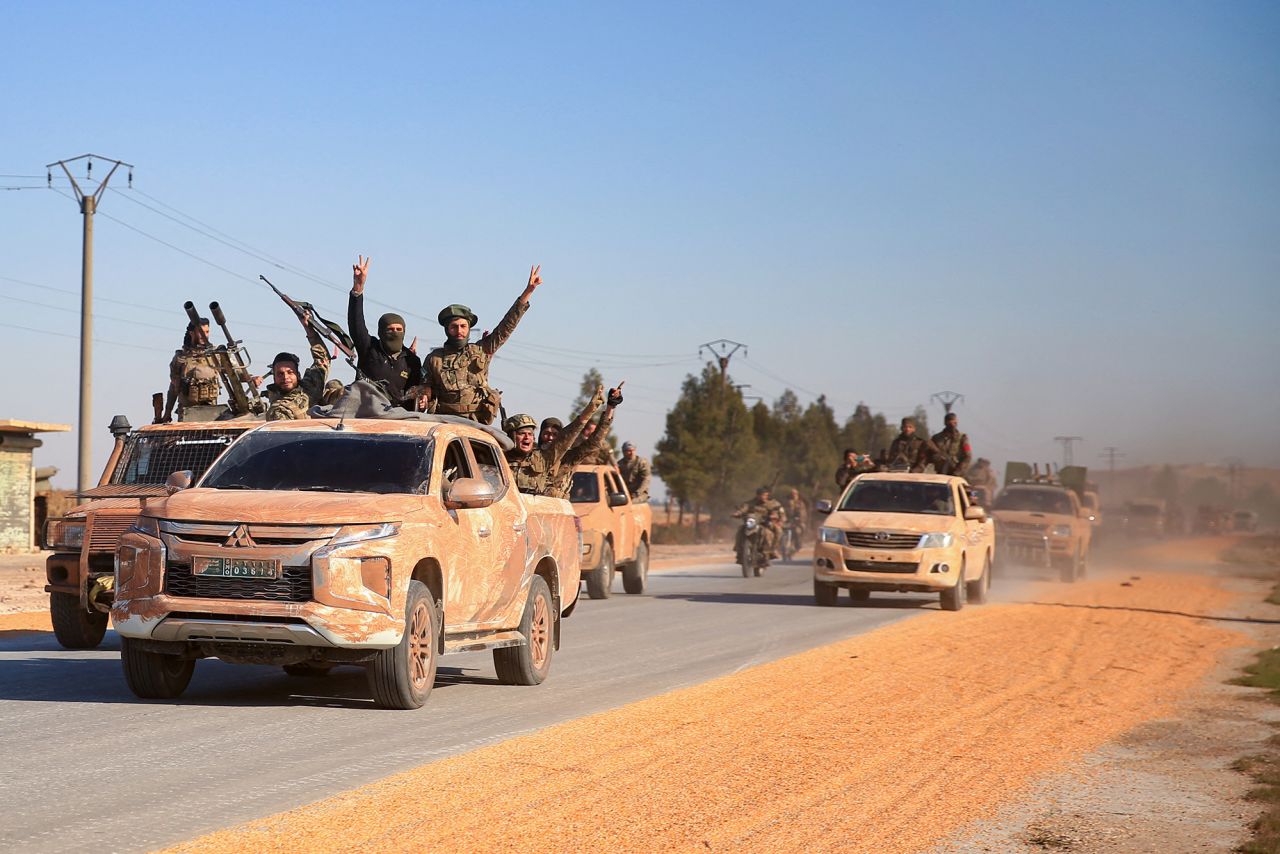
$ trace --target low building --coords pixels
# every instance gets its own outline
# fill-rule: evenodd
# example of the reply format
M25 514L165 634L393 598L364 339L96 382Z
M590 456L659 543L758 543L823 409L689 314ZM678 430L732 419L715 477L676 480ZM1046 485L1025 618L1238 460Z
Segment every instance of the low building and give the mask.
M44 443L34 436L38 433L71 431L70 425L0 419L0 553L30 552L37 549L39 533L35 525L36 483L33 451Z

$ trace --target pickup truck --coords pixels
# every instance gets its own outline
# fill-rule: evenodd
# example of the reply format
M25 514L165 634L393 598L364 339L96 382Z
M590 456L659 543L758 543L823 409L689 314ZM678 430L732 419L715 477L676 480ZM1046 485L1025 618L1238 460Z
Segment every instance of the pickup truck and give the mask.
M629 594L643 594L647 580L651 534L651 510L648 505L633 503L617 469L607 465L583 465L575 468L570 489L570 501L582 527L582 571L589 597L593 599L608 598L612 592L613 581L618 567L622 569L624 590Z
M998 555L1001 566L1017 564L1058 569L1060 580L1070 583L1085 575L1093 534L1091 511L1082 504L1076 492L1058 481L1043 479L1010 482L997 497L993 512L1001 534L1001 548Z
M848 589L855 604L867 601L872 591L938 593L943 610L958 611L968 602L985 603L991 580L995 543L995 528L981 506L970 503L966 480L956 476L904 473L865 473L849 483L837 506L826 500L816 502L816 512L829 516L821 525L814 551L814 597L819 606L835 606L840 588Z
M120 537L133 526L139 514L143 498L163 495L166 480L173 471L190 470L196 478L242 433L260 421L195 422L148 425L134 431L124 416L115 416L110 427L116 442L98 484L80 495L88 500L61 517L46 521L43 544L54 553L46 559L46 590L50 595L50 612L55 638L66 649L95 649L104 637L113 596L114 556Z
M511 441L497 430L451 416L399 414L403 420L366 418L271 422L247 432L215 462L193 489L188 471L171 475L165 497L147 499L135 527L123 537L116 555L116 594L111 616L122 641L122 663L128 687L141 698L174 698L185 690L198 659L213 656L232 663L276 664L296 675L321 675L339 663L365 666L373 698L382 708L421 708L433 687L439 655L490 648L500 683L534 685L547 678L562 619L575 608L580 584L580 534L577 519L564 499L519 494L503 454Z

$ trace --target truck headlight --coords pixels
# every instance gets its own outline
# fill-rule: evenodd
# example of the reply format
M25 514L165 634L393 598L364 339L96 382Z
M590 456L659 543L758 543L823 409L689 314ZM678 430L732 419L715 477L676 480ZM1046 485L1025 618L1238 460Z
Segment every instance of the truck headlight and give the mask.
M1071 526L1067 525L1056 525L1051 528L1051 535L1055 537L1065 538L1070 537L1072 533Z
M84 542L85 524L84 520L74 520L54 519L47 522L45 528L45 547L52 550L59 550L80 551Z
M923 549L934 548L947 548L951 546L953 542L953 537L951 533L947 532L932 532L924 534L921 538L917 548Z
M142 516L137 519L131 528L131 531L158 539L160 535L158 519L154 517L148 517Z
M354 525L341 527L329 543L314 554L313 558L321 558L328 557L334 550L348 545L396 536L399 532L401 526L399 521L379 524L369 525Z
M830 527L821 527L819 533L819 542L842 544L846 543L846 539L845 532L841 529Z

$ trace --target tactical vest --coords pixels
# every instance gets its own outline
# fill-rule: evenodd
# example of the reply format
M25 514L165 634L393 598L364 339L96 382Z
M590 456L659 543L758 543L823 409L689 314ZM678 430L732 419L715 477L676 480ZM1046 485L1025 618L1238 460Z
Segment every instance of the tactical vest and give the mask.
M517 449L507 452L507 460L512 470L517 489L522 493L543 495L550 494L552 469L551 463L545 452L540 449L535 449L527 454L521 454Z
M213 405L217 403L221 386L218 372L203 359L199 357L186 356L181 354L177 357L182 360L180 390L180 401L184 406Z
M486 424L492 423L500 408L500 394L488 386L488 372L490 357L479 344L468 344L460 348L437 348L428 355L426 362L427 383L431 386L433 411L439 414L459 415Z

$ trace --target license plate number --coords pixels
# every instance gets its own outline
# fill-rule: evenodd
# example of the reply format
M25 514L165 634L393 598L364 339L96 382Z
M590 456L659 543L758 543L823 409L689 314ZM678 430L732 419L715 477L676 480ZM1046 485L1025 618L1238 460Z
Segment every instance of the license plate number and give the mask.
M240 579L278 579L281 574L281 565L278 560L213 557L193 557L192 566L192 574L197 576Z

